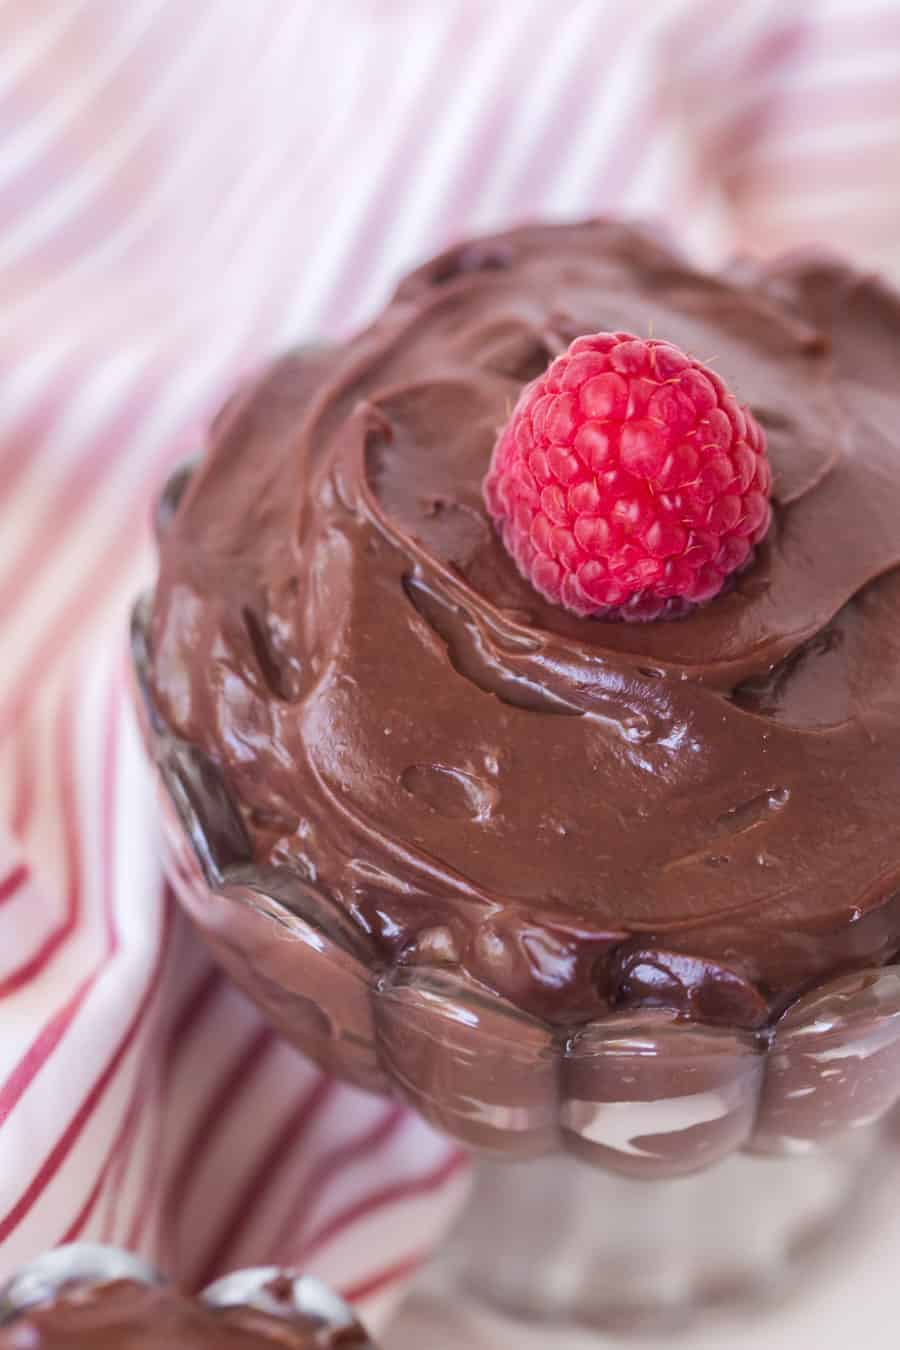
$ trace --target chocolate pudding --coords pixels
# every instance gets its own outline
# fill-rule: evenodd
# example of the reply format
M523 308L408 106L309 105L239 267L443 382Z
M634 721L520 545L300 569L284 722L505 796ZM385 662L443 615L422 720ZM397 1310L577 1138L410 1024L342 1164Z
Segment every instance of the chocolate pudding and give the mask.
M208 450L166 521L149 638L149 692L165 730L200 755L227 806L226 862L290 876L340 915L382 963L453 969L552 1025L596 1018L611 1010L661 1006L703 1021L758 1028L823 977L889 961L900 946L900 409L900 300L880 282L837 262L802 257L713 277L694 269L648 233L599 220L578 226L529 227L459 247L411 274L371 328L339 347L285 356L227 405L212 428ZM774 476L774 523L754 562L729 592L680 619L636 625L576 616L544 601L522 578L492 528L481 494L493 444L522 388L581 332L651 331L712 364L765 428Z
M374 1350L359 1325L332 1331L319 1320L291 1309L278 1317L249 1306L212 1307L167 1288L124 1279L102 1284L75 1284L62 1288L53 1300L28 1308L0 1328L0 1350L110 1350L244 1350L364 1350Z

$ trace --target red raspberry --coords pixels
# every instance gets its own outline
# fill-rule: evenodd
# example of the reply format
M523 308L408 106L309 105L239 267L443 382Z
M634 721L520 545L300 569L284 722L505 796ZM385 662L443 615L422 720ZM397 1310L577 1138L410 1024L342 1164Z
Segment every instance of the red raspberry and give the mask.
M618 332L579 337L541 376L524 388L511 417L497 440L484 486L486 505L520 571L546 599L584 616L617 613L628 619L650 619L681 612L718 594L729 575L745 565L770 525L771 474L763 431L747 407L740 407L719 376L669 343Z

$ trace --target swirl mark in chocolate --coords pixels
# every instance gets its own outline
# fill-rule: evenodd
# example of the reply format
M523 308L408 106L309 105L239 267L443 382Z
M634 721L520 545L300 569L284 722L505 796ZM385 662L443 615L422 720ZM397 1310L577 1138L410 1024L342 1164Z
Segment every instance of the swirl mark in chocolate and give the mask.
M220 766L260 863L299 868L373 936L391 962L439 949L525 1010L559 1020L593 1016L610 1004L661 1001L690 1012L743 1008L749 1025L828 972L889 959L900 946L900 416L895 370L900 354L900 301L887 287L840 264L799 258L715 278L698 272L645 232L600 220L577 226L529 227L449 253L408 277L378 322L344 347L284 358L227 409L164 537L153 623L153 699L172 729ZM766 427L775 478L775 524L754 563L729 592L681 621L638 626L579 618L546 604L515 571L483 509L480 487L495 437L525 381L580 331L646 329L713 364Z

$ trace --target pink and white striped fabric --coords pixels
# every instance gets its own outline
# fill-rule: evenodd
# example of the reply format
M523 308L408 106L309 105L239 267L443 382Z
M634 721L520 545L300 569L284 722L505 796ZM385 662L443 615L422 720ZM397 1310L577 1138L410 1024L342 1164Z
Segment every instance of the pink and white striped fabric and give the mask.
M701 257L815 241L851 250L874 265L900 272L900 10L895 0L350 0L189 0L1 0L0 30L0 1269L7 1271L49 1244L81 1235L128 1243L193 1283L238 1264L298 1260L358 1299L376 1322L448 1221L466 1186L459 1154L407 1114L331 1083L275 1040L211 967L175 912L160 875L147 779L125 697L123 635L127 602L152 573L145 525L151 496L239 372L288 342L343 332L371 315L401 270L454 237L526 217L614 211L660 217Z

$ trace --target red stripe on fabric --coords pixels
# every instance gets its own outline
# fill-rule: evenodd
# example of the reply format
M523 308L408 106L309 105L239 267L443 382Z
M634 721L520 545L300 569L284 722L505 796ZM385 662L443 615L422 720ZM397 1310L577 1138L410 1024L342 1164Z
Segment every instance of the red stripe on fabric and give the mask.
M95 982L98 971L94 970L77 988L70 998L50 1019L0 1087L0 1126L2 1126L34 1078L55 1050Z
M103 903L107 941L106 953L65 1010L68 1015L59 1023L57 1035L36 1067L32 1064L33 1071L23 1087L20 1081L20 1093L56 1047L73 1019L107 960L118 947L118 936L115 929L111 869L111 853L114 835L115 769L120 701L120 690L114 680L110 693L110 705L105 724L103 759L103 784L101 798L101 816L104 828ZM64 831L67 845L66 865L71 887L79 876L80 866L77 831L74 827L75 809L72 754L73 748L70 739L60 761L71 772L63 774L64 789L63 796ZM61 706L63 711L70 712L70 700L66 699ZM4 1111L0 1107L0 1121L12 1108L13 1103ZM30 1051L18 1068L23 1068L30 1055Z
M172 925L173 901L171 892L167 892L167 902L164 907L162 933L150 978L137 1008L120 1043L64 1132L20 1198L0 1221L0 1241L4 1241L24 1219L45 1188L57 1173L114 1079L116 1072L140 1029L159 984L168 937Z
M826 24L822 24L821 35L829 51L850 52L856 55L859 49L865 52L871 49L884 50L900 45L900 14L892 0L888 0L882 6L880 11L876 8L860 7L864 12L857 12L856 6L844 13L830 16Z
M98 613L109 592L120 582L122 569L134 555L136 540L144 532L152 486L161 482L167 463L173 464L179 456L170 448L170 452L151 461L126 510L122 524L105 549L100 550L73 594L68 596L57 617L48 625L11 693L0 707L0 737L7 732L24 702L31 698L44 671L57 669L67 648L79 639L82 622ZM182 451L185 443L179 438L177 450Z
M36 26L37 41L35 43L35 29L22 30L22 45L15 50L12 66L3 66L3 86L0 90L0 113L14 115L18 104L18 97L23 89L28 90L32 84L39 80L43 65L57 59L62 44L68 37L75 21L79 16L78 8L61 8L55 7L33 7L30 17L39 20Z
M74 777L74 732L73 711L70 698L62 698L58 712L54 732L60 776L64 845L69 875L63 918L44 938L34 952L0 980L0 999L9 996L36 978L51 961L75 930L81 914L82 902L80 871L78 861L78 832Z
M123 689L118 679L113 679L110 691L110 704L105 723L101 809L103 836L101 871L103 904L108 952L113 953L119 944L115 923L115 901L113 881L113 864L116 836L116 776L119 721ZM81 1232L91 1216L113 1167L124 1151L134 1131L140 1108L148 1095L145 1075L138 1073L125 1113L103 1163L93 1188L62 1241L72 1241Z
M802 247L817 243L833 251L839 241L846 235L858 250L860 237L864 237L870 247L875 244L883 250L882 265L888 269L895 264L896 256L898 210L896 196L887 195L878 201L867 199L850 205L838 190L830 201L817 196L814 212L804 218L793 212L784 214L784 208L803 194L801 185L789 198L784 185L767 184L768 191L753 202L754 230L758 233L772 221L777 234ZM770 251L779 248L782 252L785 246L783 242L770 245Z
M602 52L603 68L612 69L630 33L628 25L623 23L620 15L607 13L599 30L590 42L586 42L561 82L561 87L553 105L553 113L546 118L526 160L506 191L505 198L511 209L521 210L521 204L546 201L547 186L559 171L561 163L571 148L573 128L581 128L584 108L596 106L598 95L598 52Z
M64 921L43 941L33 955L0 981L0 999L10 996L37 978L50 963L75 930L77 923L77 911L70 905Z
M68 1000L47 1022L0 1088L0 1127L3 1124L33 1080L58 1046L104 967L106 961L115 949L113 945ZM77 850L66 849L67 887L69 891L80 885ZM63 813L66 818L73 817L74 802L69 795L72 785L72 775L64 773L61 778L63 793ZM107 920L107 933L112 932L109 914ZM72 833L71 823L66 829L67 839ZM62 710L68 710L67 701ZM77 831L74 837L77 846Z
M857 124L868 134L880 124L895 127L900 121L900 87L895 79L868 80L841 74L797 88L788 83L776 90L768 90L764 96L732 121L726 133L716 139L716 149L728 157L719 170L724 173L731 169L733 158L750 154L759 147L764 152L768 145L756 146L760 138L776 143L789 142L795 135L822 129L822 107L828 107L828 124L825 130L826 137L845 124Z
M330 317L339 325L357 302L360 279L372 275L373 263L383 246L386 234L397 217L397 206L408 183L411 165L416 165L424 149L431 126L428 113L446 113L451 90L459 80L460 58L471 41L471 17L464 8L458 13L451 26L443 48L440 62L428 85L426 106L419 105L412 113L398 139L386 173L370 198L367 209L356 233L356 241L351 247L332 290L329 311Z
M75 454L68 472L61 475L53 498L33 526L26 544L19 554L14 565L6 571L0 589L0 612L13 612L13 606L21 608L64 544L66 534L74 528L84 510L102 486L103 476L117 459L121 461L122 448L134 431L136 408L142 401L130 380L127 399L122 405L120 395L115 413L93 432L91 450ZM72 510L77 501L79 510Z
M75 365L78 354L74 348L62 359L49 378L33 396L33 401L9 427L0 422L0 502L9 503L16 485L28 469L33 466L39 450L58 422L61 407L69 397L72 383L76 378Z
M171 1079L183 1049L188 1043L189 1032L215 1004L215 995L224 989L224 975L214 966L206 975L199 987L192 991L167 1035L161 1056L159 1099L164 1103L168 1098ZM165 1185L165 1174L158 1165L148 1174L142 1193L136 1201L124 1245L130 1250L138 1250L147 1226L154 1213L165 1222L164 1205L160 1198ZM164 1109L156 1112L151 1153L157 1160L162 1157L166 1119Z
M413 1277L432 1253L428 1251L416 1253L393 1265L376 1272L364 1280L343 1288L340 1295L348 1304L355 1305L382 1292L392 1285L407 1281Z
M334 1175L363 1158L372 1154L392 1140L408 1116L408 1108L396 1105L388 1106L381 1120L360 1135L326 1154L317 1164L315 1174L304 1189L303 1204L307 1214L312 1215L314 1205Z
M67 210L52 236L43 235L39 257L52 249L52 260L67 287L72 273L76 282L98 273L146 280L149 262L167 262L171 278L173 206L178 199L179 183L173 184L163 169L171 157L171 129L192 119L192 141L201 117L197 104L198 77L201 82L218 69L229 44L228 14L213 5L163 5L154 19L157 31L143 34L136 50L139 68L130 82L125 152L110 156L101 175L90 171L85 192L83 180L73 174L70 155L61 162L75 188L76 208ZM277 25L244 25L241 37L243 72L252 72L264 54L251 46L257 35L270 46L278 41ZM232 98L202 112L218 137L228 133L228 120L235 121L234 104L240 102L241 89L235 85ZM182 185L204 192L203 168L215 161L215 145L207 135L205 149L191 155L194 175L176 174ZM27 200L46 195L47 165L37 165L42 174ZM159 85L171 74L174 59L180 67L163 100L157 97ZM87 109L96 126L102 119L102 108ZM138 207L140 228L136 234L129 218ZM42 299L49 288L42 277L35 286ZM205 258L198 253L192 275L195 280ZM129 336L134 332L134 306L124 306L131 317ZM158 294L164 270L157 269L154 279ZM107 347L115 348L115 335L106 332ZM97 134L91 129L86 140L95 146ZM113 89L111 98L121 103L121 93ZM66 129L67 142L72 140L72 126ZM125 249L118 236L126 232ZM156 104L146 117L146 104ZM187 65L178 58L187 51ZM63 313L68 296L62 292ZM231 184L221 185L226 195ZM239 123L232 132L240 135Z
M122 1135L110 1173L108 1189L109 1203L103 1226L102 1242L114 1241L118 1234L118 1217L125 1176L129 1166L133 1164L134 1151L141 1122L143 1111L151 1100L149 1091L145 1091L139 1101L138 1106ZM157 1109L155 1114L158 1118L162 1113Z
M27 719L16 730L14 796L10 822L10 830L14 838L22 840L26 832L33 813L35 801L36 756L31 724Z
M155 1170L151 1170L149 1176L149 1184L146 1185L133 1213L124 1244L127 1250L137 1250L150 1221L156 1215L158 1222L162 1217L157 1203L160 1190L159 1178ZM158 1147L162 1136L163 1128L163 1117L161 1111L157 1116L155 1130L154 1147Z
M301 1257L303 1262L308 1262L311 1255L332 1241L355 1223L395 1204L439 1189L446 1184L459 1172L469 1165L468 1156L461 1151L455 1151L443 1162L429 1173L373 1191L331 1218L303 1245Z
M253 108L255 93L271 84L267 77L273 50L300 36L282 26L260 24L253 35L261 45L257 54L245 48L243 66L249 77L246 86L231 92L235 95L208 115L200 137L192 136L188 158L179 156L174 175L150 173L149 191L140 191L137 222L133 212L134 190L119 173L112 178L94 216L69 229L69 245L74 227L84 244L64 280L67 287L100 266L107 270L139 272L141 282L155 298L163 287L173 285L171 248L159 247L170 243L172 205L184 195L185 185L196 185L205 163L215 158L216 148L247 129L247 99ZM181 77L176 88L159 107L161 127L146 123L141 140L149 143L132 147L130 161L137 166L144 151L156 162L169 156L166 129L178 124L179 108L183 118L192 118L192 133L197 130L196 81ZM202 294L208 276L210 286L222 286L222 259L228 257L228 277L234 273L234 254L221 247L207 258L206 250L195 255L192 279L196 294ZM275 190L256 192L248 209L252 219L235 238L256 240L261 203L272 203L284 214L284 201L277 190L280 182L293 181L281 157ZM209 23L186 34L182 17L179 21L179 46L193 45L197 38L209 39ZM230 209L231 195L244 187L237 178L223 185L220 195L224 211ZM274 268L271 276L283 293L284 280ZM123 310L129 331L134 326L127 304ZM142 304L142 290L138 289L134 303ZM148 272L147 260L161 264ZM158 137L162 145L154 150L153 137ZM190 65L198 64L196 47ZM210 263L217 270L214 277L208 271ZM170 53L163 53L163 61L170 60ZM309 154L308 136L303 138Z
M538 6L532 11L530 24L521 17L515 39L504 58L504 76L494 81L489 100L489 111L478 120L478 141L481 146L492 148L502 144L509 124L518 111L516 95L521 84L523 70L527 68L539 40L546 30L546 13ZM445 184L441 227L445 238L452 239L461 237L478 204L479 197L496 166L492 153L469 154L464 157L455 181L449 179Z
M66 912L63 921L42 943L32 956L0 980L0 998L7 997L40 975L77 927L81 912L81 884L77 880L68 887ZM79 836L75 813L73 726L69 699L65 699L61 704L57 730L59 745L58 763L62 766L64 837L70 877L79 878ZM112 928L112 891L110 869L111 832L108 827L114 803L110 781L117 734L119 691L114 684L112 692L112 705L107 719L104 749L104 789L101 812L106 829L103 857L103 882L104 910L108 950L114 950L114 936ZM68 740L67 754L62 743L63 735ZM4 898L0 888L0 902Z
M726 0L693 0L692 4L686 8L684 15L680 16L673 35L678 44L677 49L680 53L693 56L694 49L699 43L702 51L702 41L710 33L717 33L732 18L740 11L734 0L729 5Z
M124 685L116 678L111 686L105 743L103 793L100 799L104 825L103 860L103 902L109 954L115 952L118 944L116 930L112 872L116 837L116 803L115 780L117 728ZM81 1228L87 1222L107 1178L118 1161L116 1173L119 1177L127 1162L139 1117L139 1108L147 1099L146 1079L138 1074L127 1110L101 1170L100 1176L82 1215Z
M167 1101L171 1080L181 1054L189 1042L190 1033L215 1005L215 996L222 991L225 976L218 967L210 966L196 986L190 990L166 1033L160 1056L161 1066L158 1094L160 1100ZM137 1250L147 1223L153 1212L161 1212L162 1206L157 1201L165 1180L163 1170L157 1166L150 1175L143 1193L136 1202L124 1244L130 1249ZM158 1161L162 1156L166 1120L164 1111L157 1111L154 1124L154 1137L151 1146L151 1153ZM116 1222L118 1214L118 1196L109 1221L111 1225Z
M180 1159L171 1176L166 1204L166 1212L175 1211L183 1205L198 1158L202 1158L218 1128L227 1118L230 1107L246 1086L248 1078L260 1068L277 1044L274 1031L269 1026L262 1026L232 1063L209 1098L204 1110L184 1140Z
M727 80L743 77L745 73L758 75L764 71L768 60L776 59L783 43L791 50L791 33L793 29L808 26L804 20L795 21L772 13L773 7L760 4L754 15L756 22L752 30L746 27L749 8L744 2L727 4L720 0L710 0L705 4L695 0L678 19L669 38L673 50L677 49L691 78L700 78L708 71L715 77L724 75ZM721 34L735 21L737 26L726 43L721 42ZM708 43L703 42L708 35L714 35L714 50L711 57ZM735 59L736 65L726 65L725 52Z
M776 70L797 62L809 48L810 42L816 34L816 25L807 20L788 21L779 26L767 27L751 44L745 60L740 60L734 75L737 80L752 83ZM728 78L730 73L727 69L719 72Z
M597 203L602 204L611 204L623 197L642 166L642 147L647 144L656 125L663 120L658 90L651 88L639 106L632 111L626 130L610 148L606 159L598 170L597 178L598 190Z
M169 1029L163 1060L163 1082L167 1084L182 1052L188 1042L189 1034L198 1020L205 1015L217 994L226 986L224 972L217 966L211 966L202 979L189 994Z
M115 917L114 862L116 841L117 801L117 753L121 728L120 720L126 688L123 676L117 673L111 682L109 707L107 711L103 758L103 781L101 799L101 814L103 829L102 880L103 908L109 952L114 952L119 944Z
M336 1173L352 1164L360 1158L375 1151L394 1136L408 1114L406 1108L399 1106L387 1107L380 1120L359 1135L326 1154L317 1163L315 1173L310 1177L304 1177L300 1193L269 1249L269 1261L284 1265L292 1232L297 1228L297 1214L305 1213L307 1225L314 1211L316 1201Z
M11 899L26 882L30 875L29 867L24 863L20 863L0 881L0 905Z
M171 40L163 46L158 29L168 7L144 4L136 32L133 23L135 6L114 6L88 40L89 59L84 60L84 32L69 52L77 96L62 122L55 113L54 99L60 86L64 97L72 90L69 82L55 79L38 103L29 109L38 141L3 188L20 206L15 219L16 233L25 237L23 246L6 251L5 271L12 273L36 258L57 267L66 260L66 249L84 235L82 219L94 207L94 229L98 233L109 227L111 212L103 195L112 183L122 195L131 187L130 205L134 200L134 161L115 162L98 175L95 163L117 135L127 137L134 118L139 116L143 102L152 97L154 68L163 74L166 54L171 60ZM63 180L77 207L60 212L49 191ZM56 206L50 231L40 217L46 217L48 201ZM125 22L111 32L111 15L125 15ZM106 218L96 219L97 205L107 205ZM80 147L83 153L73 160L72 147ZM120 116L123 105L128 108L128 119ZM89 183L89 194L84 191L85 177ZM110 65L109 50L113 49L114 61Z
M761 90L759 100L734 116L730 99L721 100L721 128L712 131L712 172L729 176L734 156L752 152L756 141L768 135L775 138L822 125L822 108L828 108L826 133L843 120L857 117L869 127L873 116L897 112L897 82L880 74L873 78L833 69L836 59L854 60L882 52L891 41L891 26L885 23L886 15L859 16L833 15L826 29L813 18L782 23L772 28L764 23L737 48L738 56L735 66L723 66L719 56L711 76L731 90L736 84L752 91L761 77L780 74L779 85ZM691 68L695 77L703 78L703 49ZM683 44L684 28L682 24L682 47L690 53L692 43ZM704 112L717 105L706 98ZM806 77L799 84L797 75Z
M108 1166L104 1165L83 1205L70 1225L65 1231L59 1240L59 1245L74 1241L82 1231L98 1201L107 1174Z
M63 1243L74 1241L81 1233L92 1215L114 1166L122 1161L127 1145L134 1134L141 1110L148 1097L146 1081L142 1075L138 1074L125 1113L92 1188L80 1209L58 1242Z
M336 1089L336 1083L322 1075L304 1095L296 1108L283 1123L236 1196L227 1219L207 1254L201 1273L192 1283L195 1288L202 1288L220 1274L226 1257L237 1241L248 1218L288 1157L299 1147L306 1132L318 1114L322 1111Z
M895 203L900 183L900 108L898 108L898 120L892 143L873 143L838 149L825 145L817 147L808 146L793 152L778 155L775 160L745 160L736 171L742 188L750 187L763 193L775 186L776 194L788 185L802 193L820 193L823 187L831 189L836 204L846 192L859 192L860 188L871 189L874 197L883 188L894 190L892 199ZM817 199L810 215L818 212L819 204ZM865 212L868 202L860 202L860 207Z

